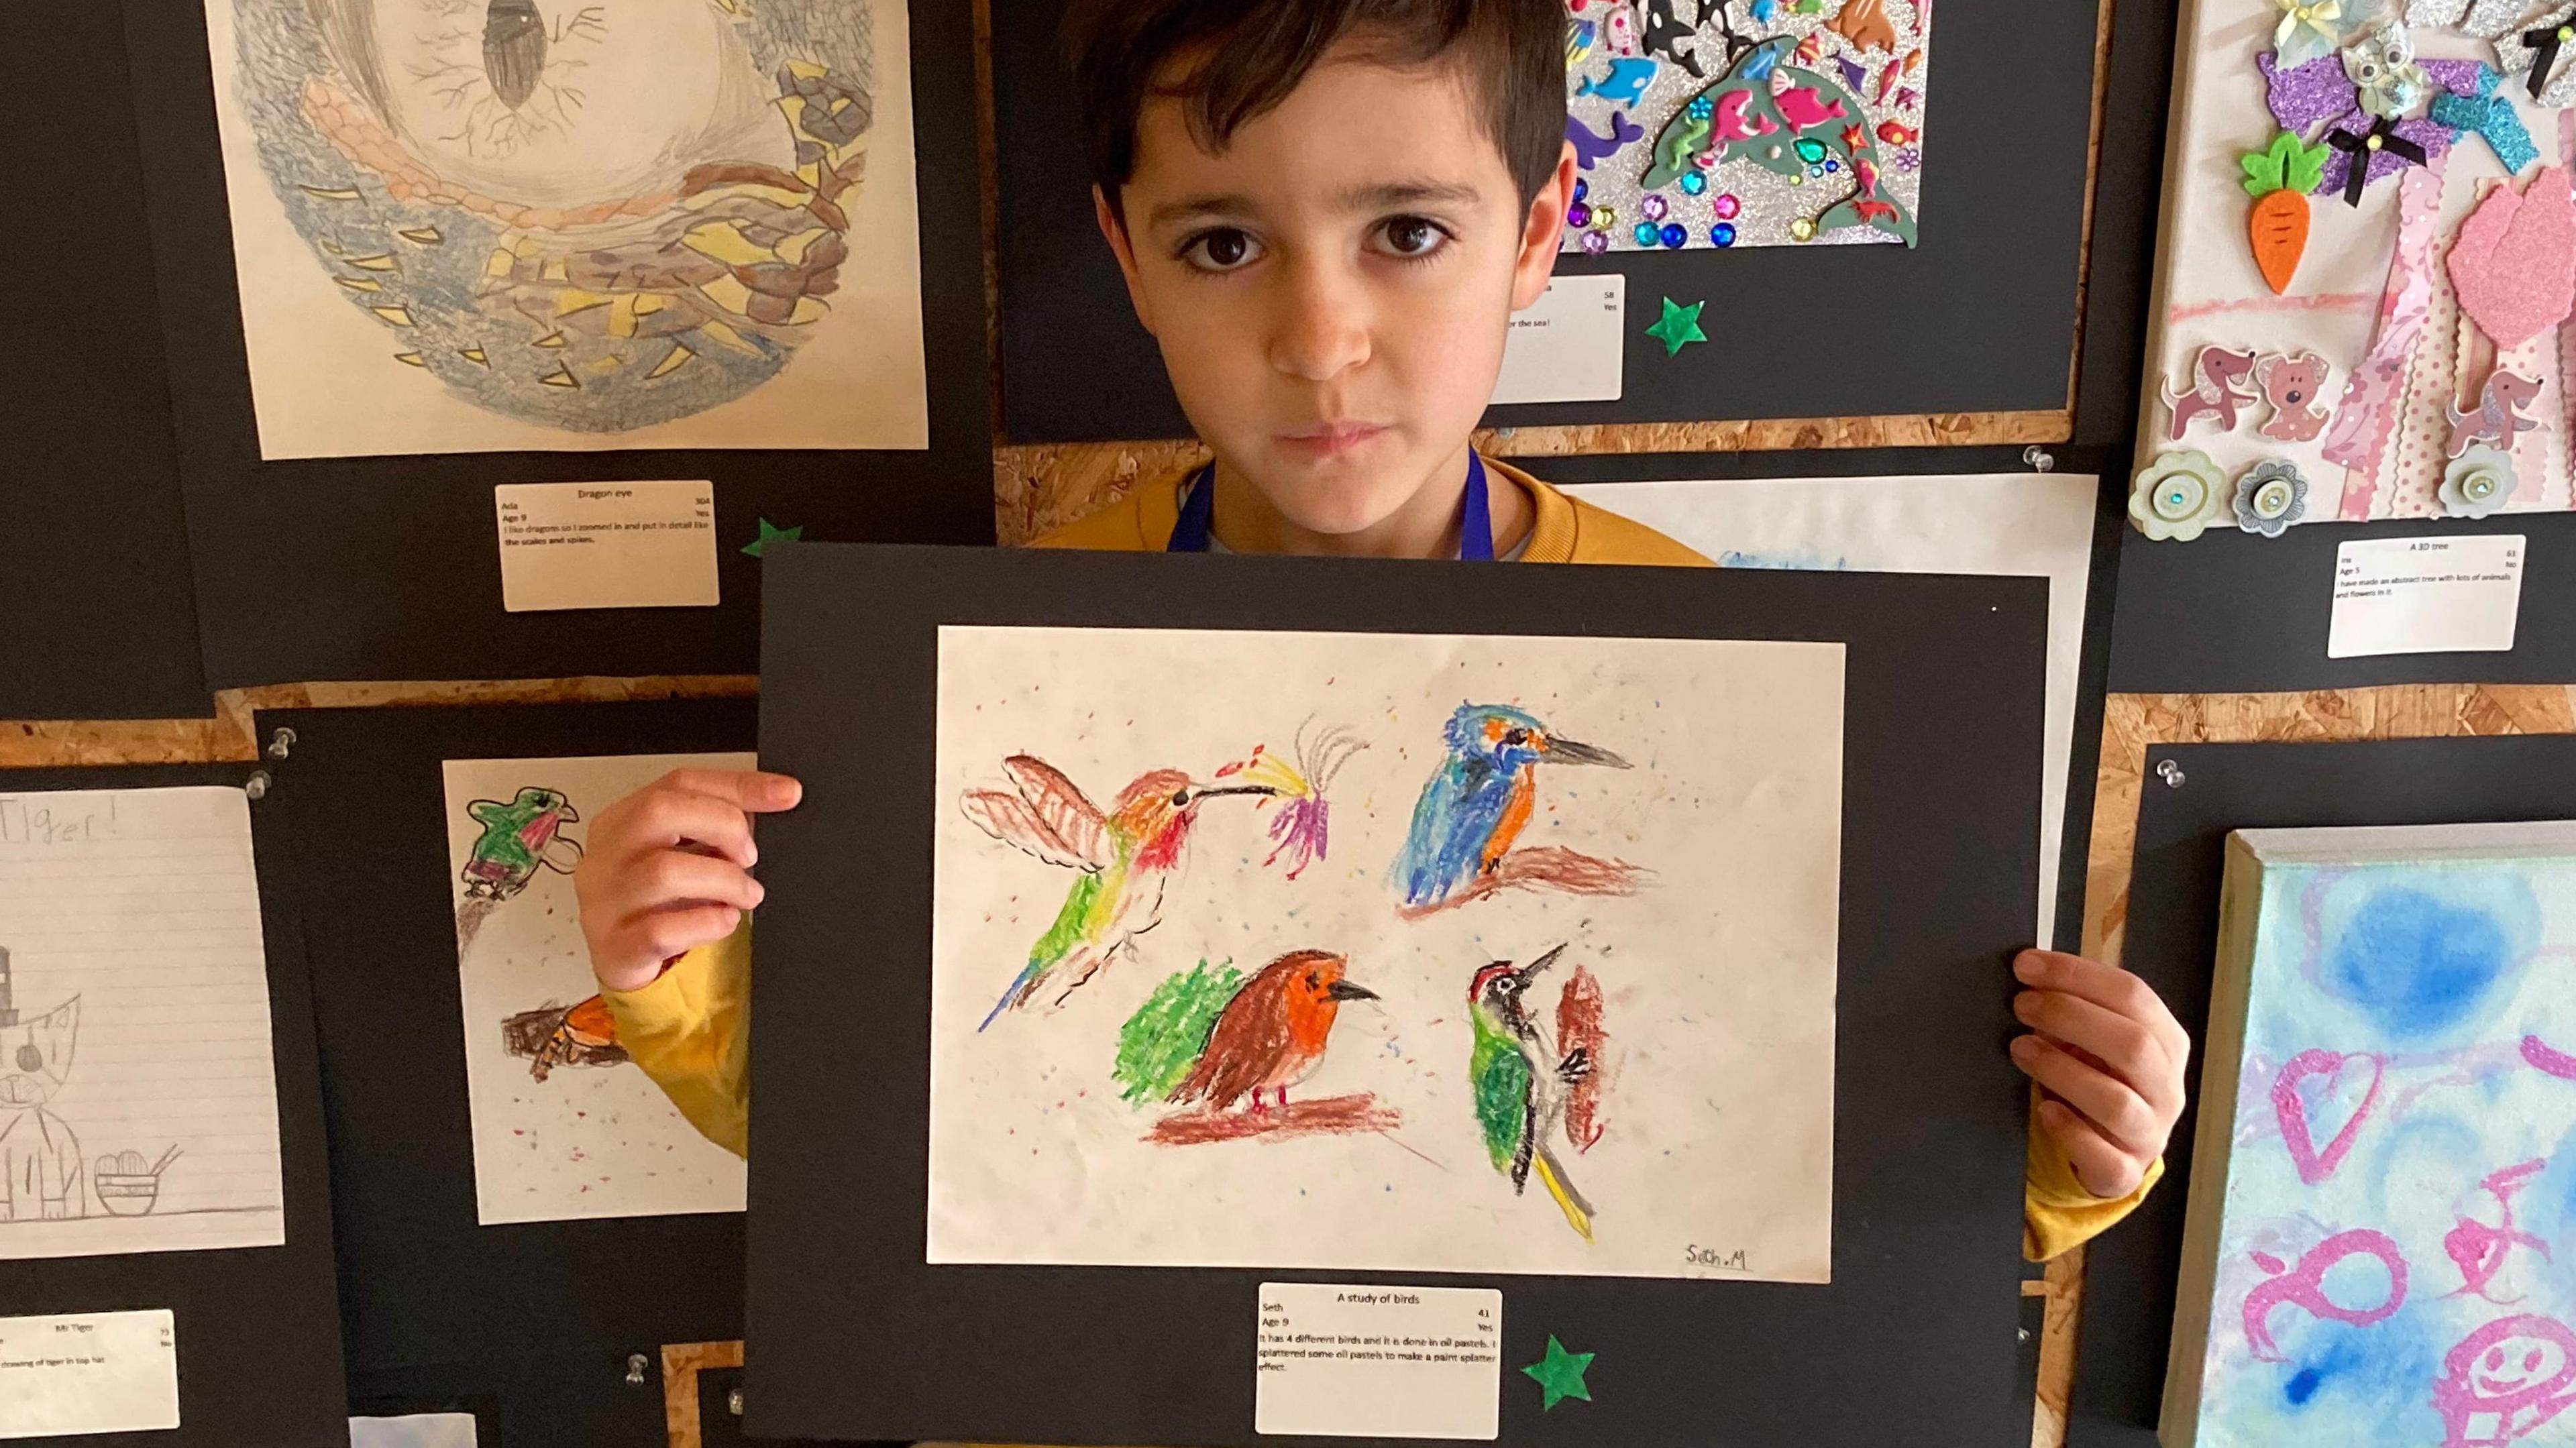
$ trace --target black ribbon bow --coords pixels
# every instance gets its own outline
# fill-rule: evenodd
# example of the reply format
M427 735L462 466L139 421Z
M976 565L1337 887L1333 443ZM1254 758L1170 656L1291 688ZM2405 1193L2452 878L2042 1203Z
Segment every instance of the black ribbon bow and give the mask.
M2526 48L2535 52L2527 81L2529 93L2535 102L2540 99L2549 75L2562 44L2566 27L2559 24L2523 32L2519 40Z
M2421 166L2427 163L2427 153L2420 145L2397 134L2394 119L2384 116L2375 118L2369 131L2358 135L2340 130L2329 132L2327 142L2350 157L2343 197L2348 205L2358 208L2367 182L2372 153L2384 151L2407 163Z

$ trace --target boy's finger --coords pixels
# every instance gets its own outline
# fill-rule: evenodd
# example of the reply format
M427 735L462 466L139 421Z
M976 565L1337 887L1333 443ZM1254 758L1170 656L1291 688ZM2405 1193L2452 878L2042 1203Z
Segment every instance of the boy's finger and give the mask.
M2027 1035L2016 1038L2011 1047L2012 1058L2031 1078L2080 1113L2115 1144L2141 1157L2154 1155L2166 1131L2157 1113L2138 1093L2114 1077L2086 1065L2039 1038Z
M746 870L758 861L749 816L736 805L709 795L673 789L658 792L637 801L623 828L627 844L639 851L671 848L686 844L703 846Z
M713 770L682 768L667 773L659 783L695 794L713 796L749 813L772 812L792 808L801 800L802 784L791 776L757 770Z
M2032 950L2023 952L2015 961L2015 974L2026 986L2074 994L2148 1027L2165 1047L2167 1056L2178 1066L2187 1063L2191 1040L2157 993L2131 972L2100 962L2061 952Z
M659 971L661 963L690 949L727 937L738 927L743 912L728 905L695 905L682 908L650 912L636 918L623 933L621 955L651 964L642 981L647 984Z
M2179 1113L2179 1070L2154 1032L2138 1022L2079 997L2054 991L2037 990L2018 993L2013 1004L2016 1017L2037 1031L2095 1057L2156 1106Z
M749 909L756 907L765 894L764 887L732 862L717 857L667 849L644 857L633 869L629 907L650 912L677 905L717 904Z
M2096 1127L2060 1102L2043 1100L2037 1109L2041 1125L2064 1151L2081 1187L2099 1199L2116 1200L2133 1192L2146 1171L2142 1162L2104 1137Z

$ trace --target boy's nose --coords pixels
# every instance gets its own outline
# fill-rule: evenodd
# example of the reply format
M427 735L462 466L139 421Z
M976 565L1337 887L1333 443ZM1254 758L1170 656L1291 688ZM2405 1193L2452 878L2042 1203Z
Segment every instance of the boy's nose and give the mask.
M1337 273L1336 269L1311 264L1279 268L1281 290L1269 345L1269 360L1276 370L1304 381L1325 382L1370 360L1369 308L1357 278Z

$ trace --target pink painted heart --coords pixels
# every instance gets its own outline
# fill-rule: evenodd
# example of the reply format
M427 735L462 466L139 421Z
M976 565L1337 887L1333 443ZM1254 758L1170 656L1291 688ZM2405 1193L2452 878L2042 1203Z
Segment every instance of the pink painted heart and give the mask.
M2303 1182L2314 1185L2331 1175L2347 1154L2374 1104L2384 1075L2384 1059L2371 1054L2344 1054L2313 1048L2297 1054L2281 1069L2270 1094L2284 1143ZM2317 1118L2330 1123L2338 1112L2345 1118L2321 1151L2316 1146L2312 1122Z
M2447 259L2447 270L2461 307L2500 349L2507 349L2562 322L2576 306L2576 199L2564 167L2543 167L2519 194L2507 181L2492 188L2461 225Z

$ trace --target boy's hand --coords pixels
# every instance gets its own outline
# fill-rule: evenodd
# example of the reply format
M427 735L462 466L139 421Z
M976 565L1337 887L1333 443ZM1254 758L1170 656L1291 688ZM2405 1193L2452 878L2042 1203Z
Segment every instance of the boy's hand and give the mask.
M682 768L609 805L597 818L574 876L581 923L596 977L605 989L632 990L654 981L665 961L695 946L726 937L763 897L764 888L747 873L757 860L750 815L792 808L801 797L801 784L791 777L773 773Z
M2065 1150L2079 1182L2097 1198L2116 1199L2131 1193L2163 1150L2184 1103L2189 1037L2154 991L2126 970L2063 953L2030 950L2016 957L2015 974L2029 988L2014 997L2014 1014L2034 1032L2012 1041L2010 1056L2045 1092L2038 1108L2039 1123Z

